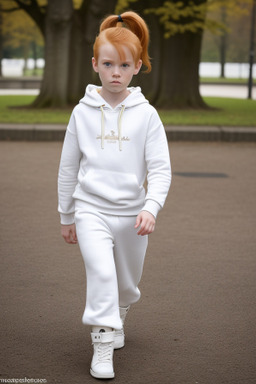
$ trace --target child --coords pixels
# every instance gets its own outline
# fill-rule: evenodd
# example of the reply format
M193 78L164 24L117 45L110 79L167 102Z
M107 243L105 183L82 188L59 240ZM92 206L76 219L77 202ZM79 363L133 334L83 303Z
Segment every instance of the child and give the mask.
M133 76L139 72L143 63L147 68L147 73L152 69L148 55L149 34L144 20L134 12L126 12L119 16L111 15L102 22L99 34L95 41L92 63L94 71L99 74L102 86L88 85L84 97L74 109L69 122L63 146L58 179L59 205L58 209L61 217L62 235L67 243L74 244L78 242L85 265L87 280L87 293L85 310L82 319L83 323L93 326L91 336L94 349L90 372L93 377L103 379L114 377L113 360L113 350L124 346L124 321L131 304L136 303L140 297L138 286L141 278L149 234L154 231L157 214L164 204L171 183L171 170L167 142L164 128L156 111L143 96L139 87L128 88ZM143 186L147 174L147 194Z

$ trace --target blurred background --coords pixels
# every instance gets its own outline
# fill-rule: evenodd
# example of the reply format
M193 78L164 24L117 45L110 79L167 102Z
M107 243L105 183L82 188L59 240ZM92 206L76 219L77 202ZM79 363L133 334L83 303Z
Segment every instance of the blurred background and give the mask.
M0 0L0 75L2 80L8 78L38 78L40 91L33 105L37 107L60 107L75 104L84 93L86 84L98 81L91 69L92 46L102 18L111 13L118 14L131 9L139 13L148 23L151 35L150 53L154 70L148 75L141 73L134 81L134 85L140 84L146 96L157 108L206 108L207 106L200 93L200 84L205 82L240 83L248 85L248 97L250 98L253 85L253 80L256 76L256 66L254 62L254 50L256 30L255 25L255 0L200 0L190 1L136 0L61 0Z

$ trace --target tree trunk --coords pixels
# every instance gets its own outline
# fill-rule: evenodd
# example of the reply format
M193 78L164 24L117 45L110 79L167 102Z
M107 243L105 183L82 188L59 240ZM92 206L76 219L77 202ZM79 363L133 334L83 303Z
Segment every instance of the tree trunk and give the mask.
M32 46L33 56L34 62L33 71L33 75L36 76L37 74L37 45L35 41L32 41Z
M221 78L225 78L225 67L226 59L227 41L227 32L225 31L223 31L223 33L220 37L220 56L221 72L220 76ZM225 7L222 7L221 10L221 21L225 26L226 24L226 11Z
M109 1L101 0L88 0L83 2L81 7L74 15L74 21L71 36L70 58L69 81L69 95L68 99L71 104L76 103L84 94L86 85L90 83L98 83L98 78L92 69L91 59L93 55L93 43L98 32L101 20L108 14L113 14L117 1L118 0L107 0Z
M74 21L71 36L70 54L69 85L69 94L68 99L71 104L76 103L84 94L86 85L92 83L98 83L98 78L92 69L91 59L93 55L93 43L98 32L101 20L108 14L113 14L117 0L107 0L109 1L101 0L88 0L83 2L81 8L77 11L75 11L74 17Z
M67 105L74 104L84 95L85 88L87 84L93 82L94 77L91 64L92 50L92 46L95 38L98 31L101 19L108 13L113 13L117 0L96 0L84 1L80 9L76 11L73 10L72 4L72 0L50 0L48 4L46 19L45 37L46 41L45 48L45 69L40 93L33 105L37 107L63 107Z
M160 108L207 108L199 92L199 69L202 33L195 33L187 32L183 34L177 34L168 39L164 40L163 47L163 57L161 71L160 90L155 105Z
M2 26L3 21L2 18L2 14L1 3L0 6L0 77L2 77L2 67L3 51L3 43Z
M69 63L69 57L70 35L72 23L73 9L72 0L51 0L48 4L46 19L45 34L45 70L40 93L33 104L33 106L40 107L65 107L68 103L68 85Z
M79 11L73 11L72 0L52 0L48 2L44 32L46 41L45 48L45 70L40 94L34 102L34 106L41 107L61 107L71 103L76 103L83 94L85 86L91 82L98 82L91 68L92 46L101 20L106 14L113 13L117 0L84 0ZM206 105L200 95L199 88L199 67L202 35L202 31L195 33L188 32L176 35L167 40L164 39L162 29L156 15L144 15L143 10L151 6L156 7L164 3L164 0L140 0L133 4L133 9L138 11L148 22L151 35L151 41L150 54L152 58L153 70L149 75L142 74L138 76L139 83L150 102L160 108L205 108ZM205 4L207 0L194 0L194 4ZM43 20L38 15L39 7L32 18ZM26 10L29 14L30 6L25 4ZM191 20L182 20L184 24Z
M28 67L29 47L30 49L29 43L24 43L24 45L22 49L24 62L23 71L23 75L24 77L27 73Z
M203 30L196 33L187 32L182 34L177 34L167 39L164 38L164 29L156 15L148 15L143 13L143 9L154 7L158 7L164 4L164 0L139 0L136 4L138 11L144 18L149 26L151 39L149 52L152 59L152 71L149 75L143 73L138 75L134 83L142 86L142 89L147 99L158 108L207 108L200 94L199 87L199 68ZM198 5L206 2L206 0L194 0L194 3ZM180 20L180 23L185 23L192 20Z
M150 102L150 103L155 104L160 90L160 79L161 69L163 58L162 56L163 50L162 48L163 40L162 36L163 32L161 27L156 16L152 14L143 16L150 29L150 37L149 54L151 59L152 69L150 73L143 73L143 67L138 75L134 77L132 85L136 86L137 85L141 87L143 92L145 96Z
M151 59L152 69L150 73L143 73L144 69L143 66L138 75L134 76L131 85L134 86L140 86L145 96L150 102L152 104L154 104L157 98L159 92L160 82L160 76L162 61L162 51L161 47L163 40L163 30L160 24L157 16L153 13L144 13L145 9L151 8L155 8L159 7L163 4L164 0L139 0L135 3L132 3L133 7L133 10L142 16L148 26L149 30L150 37L149 50L149 55Z

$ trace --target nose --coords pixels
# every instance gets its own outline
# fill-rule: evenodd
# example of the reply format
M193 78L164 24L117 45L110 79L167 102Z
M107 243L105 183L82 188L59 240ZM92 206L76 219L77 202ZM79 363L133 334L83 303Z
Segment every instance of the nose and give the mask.
M115 77L119 77L120 75L120 73L119 66L114 66L113 69L113 76Z

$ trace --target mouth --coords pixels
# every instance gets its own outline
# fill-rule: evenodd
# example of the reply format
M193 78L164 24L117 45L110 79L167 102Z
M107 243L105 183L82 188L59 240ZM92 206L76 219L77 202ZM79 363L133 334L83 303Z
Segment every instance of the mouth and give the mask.
M110 83L115 84L122 84L118 81L113 81Z

